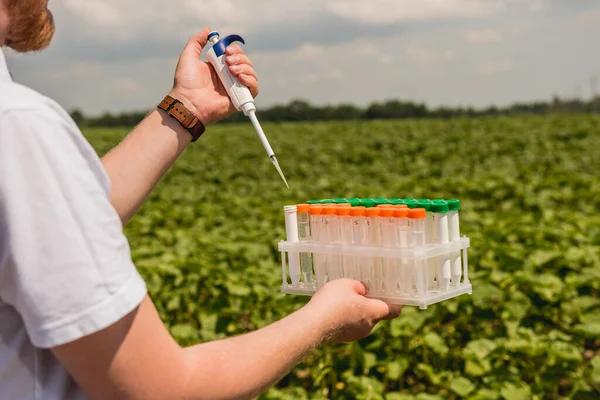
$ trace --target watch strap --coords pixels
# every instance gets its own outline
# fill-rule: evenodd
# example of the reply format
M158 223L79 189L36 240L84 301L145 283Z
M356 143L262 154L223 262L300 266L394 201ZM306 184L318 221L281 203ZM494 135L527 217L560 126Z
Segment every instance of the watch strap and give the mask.
M182 102L168 95L159 103L158 108L163 110L170 116L179 122L192 136L192 142L195 142L205 131L205 126L193 113L184 106Z

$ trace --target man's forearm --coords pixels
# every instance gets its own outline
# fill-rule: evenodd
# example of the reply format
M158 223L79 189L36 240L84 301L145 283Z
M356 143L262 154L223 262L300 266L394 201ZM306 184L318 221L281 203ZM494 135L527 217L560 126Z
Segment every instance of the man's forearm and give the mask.
M273 324L254 332L241 336L224 340L202 344L185 349L190 373L186 392L191 398L204 399L243 399L256 397L283 377L310 351L316 346L320 345L325 338L325 328L310 306L305 307Z
M151 113L117 146L101 159L111 181L111 202L117 211L124 225L133 216L146 198L164 174L184 150L191 140L191 135L175 120L162 111L156 110Z

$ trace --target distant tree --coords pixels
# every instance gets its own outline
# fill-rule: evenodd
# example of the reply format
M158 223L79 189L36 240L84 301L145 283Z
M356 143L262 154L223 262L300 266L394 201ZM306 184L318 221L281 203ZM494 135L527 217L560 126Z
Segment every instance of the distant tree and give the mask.
M73 109L70 113L70 115L74 122L80 127L84 125L86 121L86 119L82 111L78 109Z

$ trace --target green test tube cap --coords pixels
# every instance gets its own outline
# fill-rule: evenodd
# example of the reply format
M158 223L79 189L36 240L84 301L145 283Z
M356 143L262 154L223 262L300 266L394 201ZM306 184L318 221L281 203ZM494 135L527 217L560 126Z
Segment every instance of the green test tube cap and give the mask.
M374 201L376 205L385 204L390 204L390 201L388 199L384 198L374 198L373 201Z
M334 198L332 202L336 204L347 203L347 199L343 198Z
M390 203L393 205L405 204L404 200L403 199L395 198L391 198L393 199L389 199Z
M371 199L367 198L365 199L361 199L360 204L361 205L367 208L371 208L376 206L374 199Z
M415 199L404 199L402 204L406 204L410 209L419 208L419 204L417 200Z
M431 206L430 211L434 212L435 213L444 213L449 211L449 207L448 203L444 200L433 200Z
M310 204L319 204L320 202L320 200L309 200L305 203Z
M447 200L449 210L460 210L460 200L454 199L450 199L452 200Z
M330 204L334 203L334 200L332 199L322 199L324 200L320 200L320 204Z
M353 207L362 205L361 201L360 199L356 199L352 198L354 199L348 199L348 203Z
M428 199L418 199L417 202L419 206L419 208L423 208L427 211L431 211L430 210L432 203L432 201Z

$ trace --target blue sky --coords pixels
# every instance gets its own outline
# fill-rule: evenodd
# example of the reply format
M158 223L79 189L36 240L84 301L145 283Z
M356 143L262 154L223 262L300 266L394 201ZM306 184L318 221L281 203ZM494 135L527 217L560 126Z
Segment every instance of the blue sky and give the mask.
M600 2L588 0L328 0L281 1L275 0L172 0L167 7L165 1L103 0L50 0L57 24L57 35L51 47L42 53L21 56L7 51L8 62L15 79L55 99L68 110L77 107L90 114L152 108L170 88L177 58L187 38L207 25L223 34L238 33L246 39L245 49L260 76L261 92L256 102L259 108L297 98L307 99L315 104L350 103L361 105L392 98L422 101L430 106L459 105L482 107L492 104L501 105L517 101L546 100L553 96L589 98L592 76L600 78L600 46L596 43L600 35Z

